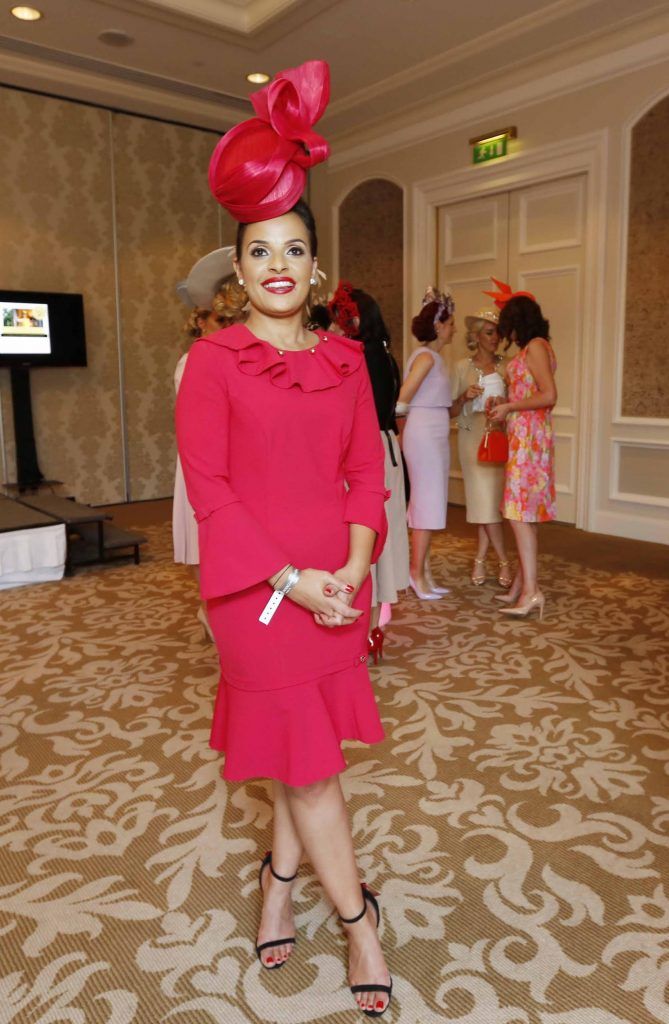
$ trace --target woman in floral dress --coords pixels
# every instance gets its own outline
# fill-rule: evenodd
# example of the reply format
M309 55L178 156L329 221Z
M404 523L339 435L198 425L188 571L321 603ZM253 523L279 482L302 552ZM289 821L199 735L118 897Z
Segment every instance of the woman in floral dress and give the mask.
M544 596L539 589L537 578L538 523L554 520L557 516L554 467L554 440L551 411L557 400L557 391L555 383L556 359L549 341L549 325L534 297L526 293L513 293L509 290L496 300L502 309L498 329L500 336L517 345L520 351L507 365L508 399L491 409L490 418L495 421L506 421L509 446L502 511L513 529L520 560L520 567L509 594L497 597L513 606L501 610L512 616L525 616L536 608L543 616Z

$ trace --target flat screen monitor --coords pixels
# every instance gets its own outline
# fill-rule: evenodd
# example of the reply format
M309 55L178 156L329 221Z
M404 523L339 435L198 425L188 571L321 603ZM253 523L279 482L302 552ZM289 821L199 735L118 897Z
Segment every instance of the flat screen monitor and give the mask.
M0 367L86 366L86 350L83 297L79 294L0 290Z

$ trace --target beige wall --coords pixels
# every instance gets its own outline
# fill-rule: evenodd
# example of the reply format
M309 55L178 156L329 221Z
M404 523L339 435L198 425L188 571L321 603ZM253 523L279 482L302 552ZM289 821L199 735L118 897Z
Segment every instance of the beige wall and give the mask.
M403 355L403 300L404 278L403 190L390 181L377 178L359 184L345 199L339 209L339 276L372 295L379 304L391 337L393 352L401 364Z
M34 422L41 470L47 477L66 481L80 496L103 503L123 498L123 483L113 248L109 115L103 110L3 88L0 92L0 279L5 289L83 292L88 340L88 368L40 369L31 373ZM15 478L9 370L0 370L0 385L8 476Z
M388 120L386 141L377 124L373 134L360 129L334 145L332 165L315 170L312 191L324 253L337 251L332 231L337 222L331 211L358 182L388 174L412 197L407 211L408 283L405 312L419 301L425 278L435 270L436 209L430 208L423 224L421 200L437 182L458 182L461 199L477 193L479 168L472 167L468 138L506 123L516 124L519 136L508 158L497 166L498 188L504 190L504 176L513 177L514 167L540 160L543 152L563 153L578 149L580 137L595 139L599 154L599 182L588 213L595 225L590 238L599 259L590 262L586 289L592 325L586 337L580 401L585 425L578 525L595 531L669 542L669 503L658 497L653 477L661 463L669 474L669 411L654 419L624 416L621 401L625 337L624 322L625 247L628 170L626 161L633 125L653 103L669 92L669 60L644 60L644 45L636 45L617 60L587 64L572 75L546 80L545 88L538 77L509 89L509 107L501 109L504 82L493 92L462 95L439 114L433 103L422 132L420 115L414 121ZM630 460L637 454L640 468L632 477L644 490L632 495L621 492L618 467L621 441L625 442L625 475L631 479ZM613 69L635 59L640 67L613 76ZM595 84L576 87L589 73ZM439 119L458 128L438 130ZM405 316L405 346L410 345ZM556 155L556 177L562 172ZM491 167L481 169L483 175L492 173ZM646 457L652 443L653 459Z
M80 292L84 295L88 360L87 368L41 369L31 372L36 440L41 469L47 477L62 480L68 493L93 504L166 496L172 493L175 455L172 424L174 366L186 343L181 328L188 310L177 300L174 287L198 257L230 238L233 224L221 217L207 190L206 167L216 137L212 133L0 87L0 276L3 288ZM7 474L15 477L9 371L0 369L0 391ZM122 388L119 382L119 365L123 366ZM116 274L120 300L117 305Z
M669 149L669 95L652 107L635 126L632 135L628 229L625 336L623 375L622 411L625 416L651 418L669 417L669 385L666 374L658 370L667 360L667 322L669 315L669 169L666 162Z

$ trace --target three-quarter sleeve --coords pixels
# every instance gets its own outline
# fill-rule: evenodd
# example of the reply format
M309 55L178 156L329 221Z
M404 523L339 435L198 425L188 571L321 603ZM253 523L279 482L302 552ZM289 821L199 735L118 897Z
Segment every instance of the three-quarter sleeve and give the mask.
M209 599L241 591L270 577L290 561L286 553L246 507L230 486L228 468L229 432L229 402L224 375L209 345L196 343L190 351L178 393L176 407L176 430L178 450L184 474L188 497L198 523L200 559L200 585L203 598Z
M373 563L377 561L383 549L387 533L387 522L384 504L389 495L385 488L384 450L381 440L371 384L365 366L359 374L360 381L357 395L349 444L344 459L344 475L349 489L346 497L344 518L346 523L362 525L374 530L377 535L371 559Z

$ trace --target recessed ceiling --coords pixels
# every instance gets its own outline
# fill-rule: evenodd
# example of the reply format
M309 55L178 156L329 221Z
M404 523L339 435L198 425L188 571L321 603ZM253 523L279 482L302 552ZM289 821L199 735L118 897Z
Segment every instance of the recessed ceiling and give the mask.
M0 81L125 107L219 129L234 123L249 106L246 74L259 70L275 72L313 58L328 59L332 73L332 101L322 124L331 137L435 100L469 84L487 81L490 89L501 89L509 70L532 61L540 65L542 54L569 53L585 39L620 31L627 25L665 17L669 31L669 4L663 0L471 0L458 4L441 0L48 0L48 17L34 24L18 22L6 7L0 11ZM133 44L114 49L99 39L111 31L131 38Z

